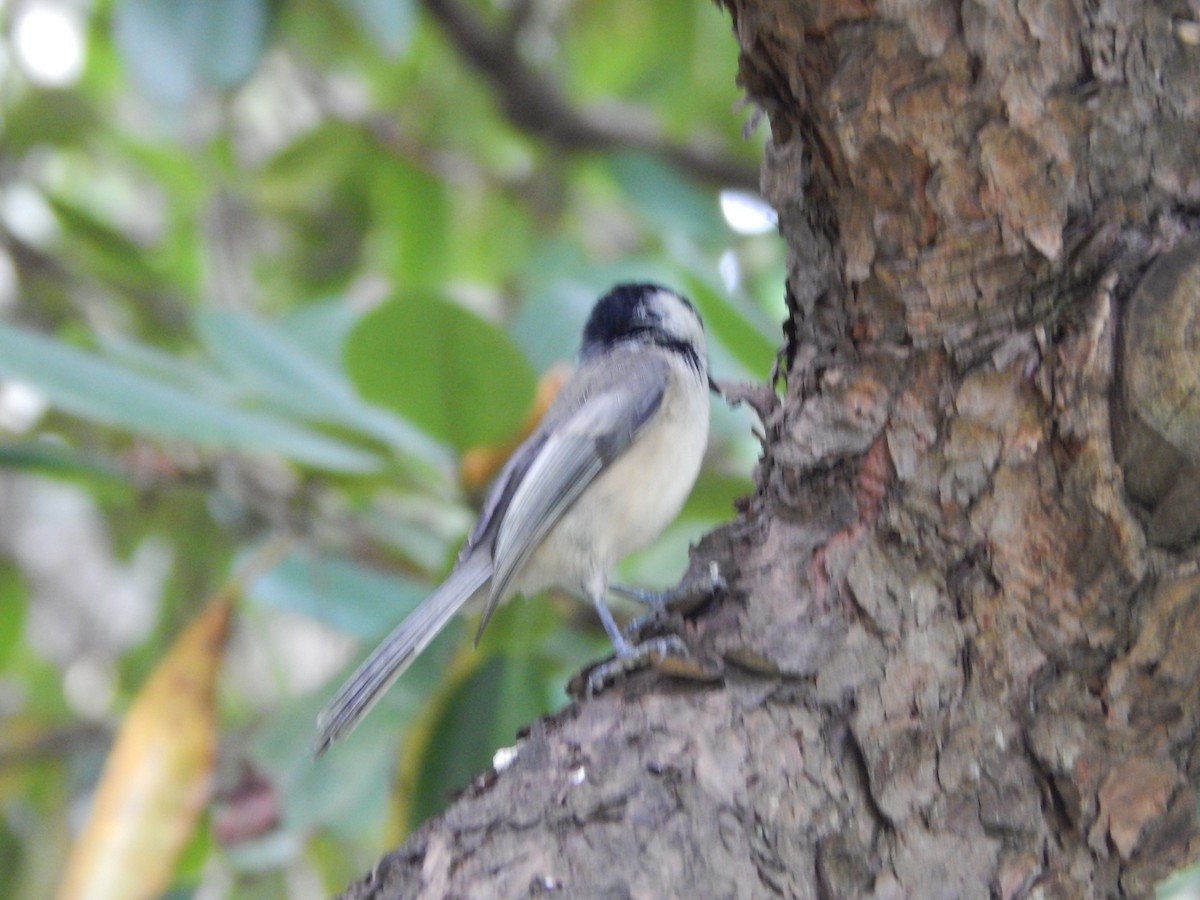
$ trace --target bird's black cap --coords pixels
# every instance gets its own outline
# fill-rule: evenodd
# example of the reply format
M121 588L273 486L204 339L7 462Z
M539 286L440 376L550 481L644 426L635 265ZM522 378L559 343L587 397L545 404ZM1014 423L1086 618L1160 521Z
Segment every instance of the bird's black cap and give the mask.
M660 322L659 313L647 302L650 297L659 292L667 293L678 298L683 304L694 311L690 301L668 288L653 282L622 283L614 287L597 301L584 328L581 352L584 356L637 334L655 329Z

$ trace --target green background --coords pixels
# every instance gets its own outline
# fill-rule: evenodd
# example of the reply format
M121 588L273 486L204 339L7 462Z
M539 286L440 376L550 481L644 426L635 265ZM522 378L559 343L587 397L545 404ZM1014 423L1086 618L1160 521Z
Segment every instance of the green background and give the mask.
M577 112L623 108L604 122L650 122L658 136L639 145L567 146L507 119L500 97L511 87L475 70L424 6L390 0L121 0L74 8L86 53L80 74L48 86L18 47L20 6L8 3L0 72L0 750L0 862L8 898L51 897L121 715L180 630L257 549L282 533L291 539L289 554L245 592L221 680L217 796L178 869L172 896L319 897L340 889L479 771L536 716L564 705L568 677L610 650L591 610L561 595L508 604L473 649L470 622L454 622L351 738L314 766L309 754L315 714L351 666L443 576L472 521L480 490L460 484L456 465L463 449L514 439L543 371L574 356L582 323L595 298L619 279L659 280L687 293L706 317L716 377L766 379L780 338L784 252L773 230L739 234L722 216L722 191L753 188L765 134L735 88L736 51L728 20L713 4L633 0L465 5L461 8L492 38L511 35L512 59ZM714 405L711 446L693 499L663 540L622 567L623 581L661 588L680 578L690 542L733 515L733 500L747 493L757 449L750 414ZM240 789L250 776L269 784L278 822L234 839L216 823L238 820ZM667 160L674 147L702 148L737 177L709 178Z

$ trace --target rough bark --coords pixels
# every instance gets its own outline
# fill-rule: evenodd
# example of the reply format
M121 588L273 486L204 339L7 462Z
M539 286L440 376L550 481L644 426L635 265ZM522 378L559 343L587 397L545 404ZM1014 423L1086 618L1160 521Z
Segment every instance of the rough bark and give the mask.
M1053 0L838 2L725 0L741 52L741 84L771 121L762 182L790 251L783 399L764 405L764 449L755 491L736 521L698 546L693 562L720 561L732 591L690 618L683 631L708 681L644 673L531 729L508 768L482 776L444 816L425 825L347 897L518 897L541 892L573 897L1149 897L1155 882L1200 854L1194 789L1200 693L1200 584L1196 562L1200 252L1187 235L1200 202L1200 12L1191 4Z

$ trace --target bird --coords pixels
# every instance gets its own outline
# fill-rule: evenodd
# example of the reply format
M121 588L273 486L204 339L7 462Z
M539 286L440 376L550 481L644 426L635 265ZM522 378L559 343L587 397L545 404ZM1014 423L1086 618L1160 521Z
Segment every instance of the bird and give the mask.
M633 660L640 650L623 635L606 603L612 570L626 556L651 544L678 515L698 476L708 439L710 382L704 325L698 311L683 295L653 282L619 283L595 302L583 330L578 364L535 429L511 455L488 492L476 522L446 579L367 656L318 717L314 749L317 757L353 729L455 614L470 604L483 606L476 641L501 601L555 587L580 595L593 605L614 647L617 662ZM646 600L649 594L623 591Z

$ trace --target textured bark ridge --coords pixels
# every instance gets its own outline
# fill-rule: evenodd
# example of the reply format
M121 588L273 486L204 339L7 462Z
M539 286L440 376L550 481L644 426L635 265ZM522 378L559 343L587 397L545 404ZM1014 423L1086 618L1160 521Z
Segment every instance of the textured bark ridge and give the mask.
M1198 362L1196 211L1200 208L1200 26L1195 5L1130 2L805 2L725 0L741 52L741 85L769 117L772 137L761 179L790 251L783 399L762 405L766 439L755 492L735 522L697 547L693 564L719 561L732 590L684 625L704 678L685 681L647 672L530 730L509 768L483 776L444 817L427 824L347 897L799 897L1149 897L1156 881L1200 854L1195 789L1200 688L1200 577L1197 573Z

